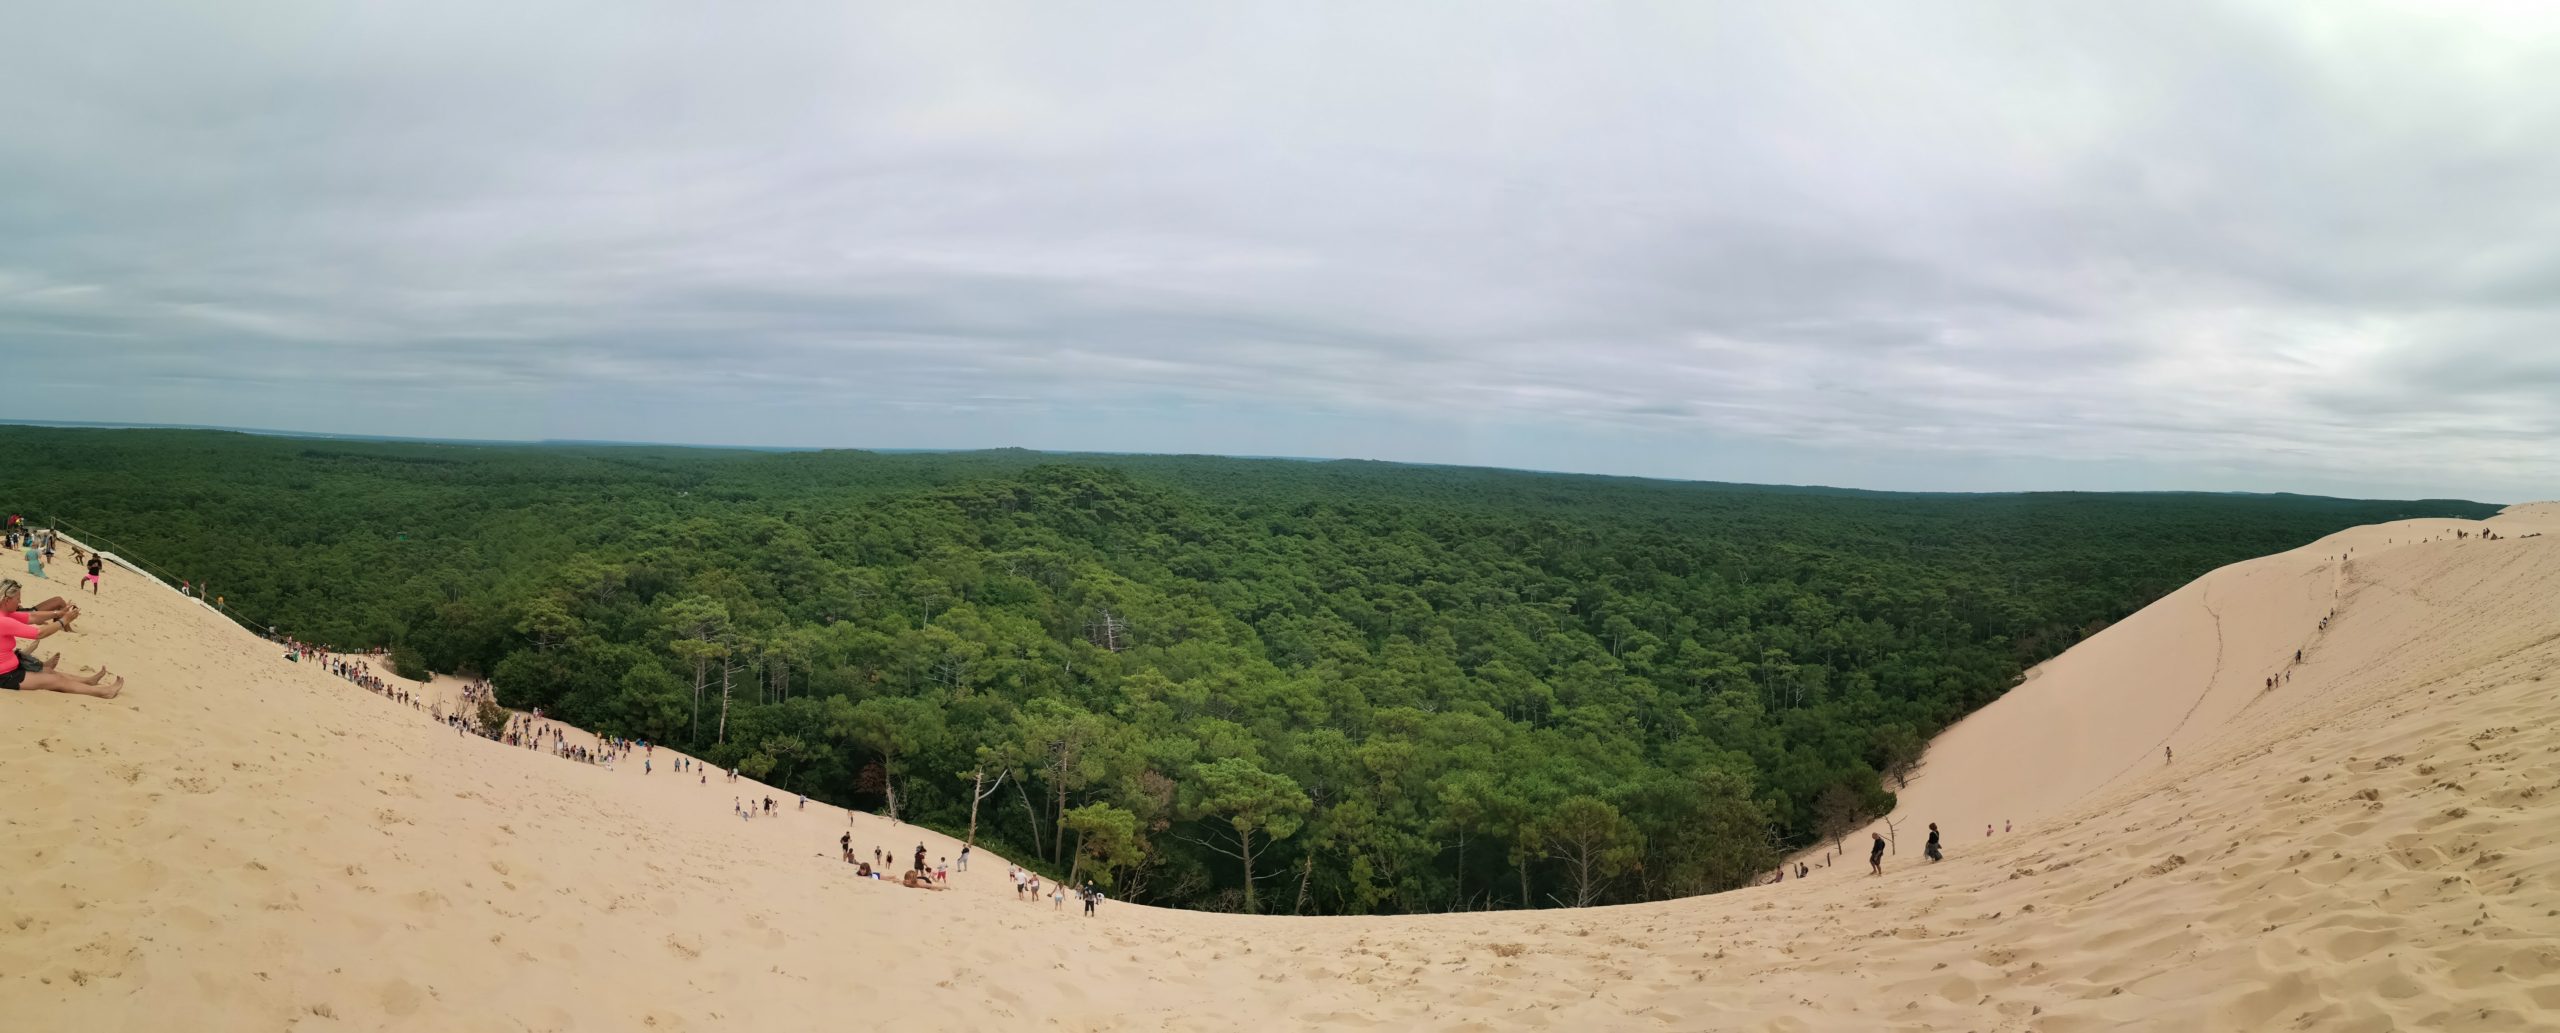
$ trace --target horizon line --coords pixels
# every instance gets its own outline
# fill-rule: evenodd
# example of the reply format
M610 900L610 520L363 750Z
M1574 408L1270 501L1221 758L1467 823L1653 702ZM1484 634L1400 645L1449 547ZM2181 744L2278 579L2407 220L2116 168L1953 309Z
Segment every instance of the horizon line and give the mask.
M886 455L915 454L958 454L1011 451L1058 456L1159 457L1201 456L1224 459L1313 463L1373 463L1383 465L1699 485L1716 485L1906 496L1986 496L2044 494L2141 495L2206 495L2319 498L2347 501L2451 501L2503 506L2522 504L2447 496L2400 499L2385 499L2285 491L2252 491L2197 489L2074 489L1946 490L1882 489L1808 483L1790 484L1684 478L1343 456L1115 451L1079 449L1048 449L1017 445L974 447L876 447L841 445L748 445L602 439L550 438L535 439L429 437L197 424L64 420L0 417L0 425L83 430L163 430L231 433L257 437L470 446L666 448L780 454L854 451Z

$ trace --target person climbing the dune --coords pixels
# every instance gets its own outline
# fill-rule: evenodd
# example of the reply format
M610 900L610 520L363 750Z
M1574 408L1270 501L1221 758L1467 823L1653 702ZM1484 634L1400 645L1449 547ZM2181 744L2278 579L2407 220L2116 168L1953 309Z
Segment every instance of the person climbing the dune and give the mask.
M1870 854L1871 875L1878 876L1882 875L1882 860L1887 848L1886 841L1880 833L1871 833L1872 839Z
M2164 745L2164 764L2173 762L2174 757L2173 750L2170 746Z
M1924 855L1930 862L1935 863L1943 860L1940 838L1940 834L1937 824L1933 822L1929 824L1929 833L1924 850Z

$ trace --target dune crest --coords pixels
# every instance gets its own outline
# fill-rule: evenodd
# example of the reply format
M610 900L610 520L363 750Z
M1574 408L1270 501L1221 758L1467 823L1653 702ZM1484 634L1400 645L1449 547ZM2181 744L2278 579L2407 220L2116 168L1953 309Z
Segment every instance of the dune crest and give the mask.
M729 806L762 787L583 765L456 734L280 652L175 593L123 579L88 605L82 633L57 639L71 665L108 661L135 687L113 703L36 692L10 695L0 763L0 1012L11 1030L319 1030L1164 1029L2134 1029L2510 1030L2560 1027L2560 702L2560 534L2560 504L2539 503L2484 521L2425 520L2367 527L2214 572L2044 665L2023 686L1940 737L1903 797L1884 878L1866 878L1860 856L1805 880L1685 901L1584 910L1373 918L1246 918L1106 904L1097 919L1012 899L1001 858L982 857L943 894L854 880L836 844L957 855L948 838L819 805L747 822ZM1919 864L1919 832L1931 820L1946 830L1947 862ZM70 594L61 576L28 594Z

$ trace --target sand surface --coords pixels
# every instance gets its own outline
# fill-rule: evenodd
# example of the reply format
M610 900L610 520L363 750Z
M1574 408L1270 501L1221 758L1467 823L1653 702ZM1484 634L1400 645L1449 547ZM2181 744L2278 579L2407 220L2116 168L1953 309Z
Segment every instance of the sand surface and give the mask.
M1050 1029L2275 1030L2560 1030L2560 507L2544 503L2490 520L2508 541L2449 540L2481 523L2434 520L2370 527L2215 572L2043 666L2026 684L1940 738L1897 812L1899 848L1881 879L1842 866L1802 880L1687 901L1587 910L1355 919L1243 918L1107 904L1097 920L1013 900L999 858L983 857L938 895L856 880L835 857L837 840L953 856L949 838L820 805L746 823L730 803L762 787L584 765L455 733L281 652L172 592L113 576L76 635L56 636L69 668L105 661L133 682L113 703L42 692L0 696L0 1030L943 1030ZM1918 864L1920 826L1946 828L1949 860ZM70 594L67 565L29 595ZM2290 682L2265 690L2300 649Z

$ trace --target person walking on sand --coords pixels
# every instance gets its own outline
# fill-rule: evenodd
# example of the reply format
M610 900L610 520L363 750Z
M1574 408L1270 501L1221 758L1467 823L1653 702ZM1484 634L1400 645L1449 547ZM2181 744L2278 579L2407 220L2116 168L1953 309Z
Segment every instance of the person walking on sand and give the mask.
M1877 833L1871 833L1872 839L1870 854L1871 875L1878 876L1882 874L1881 862L1887 848L1886 842L1883 836Z
M82 585L92 591L93 596L98 595L103 571L103 563L94 553L89 559L86 566L86 574L82 580Z
M2173 750L2170 746L2164 745L2164 764L2173 762Z
M1940 834L1937 824L1933 822L1929 824L1929 834L1924 850L1924 855L1930 862L1935 863L1943 859L1940 840Z
M957 871L964 872L969 871L969 863L972 847L965 843L958 857Z

